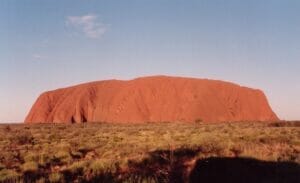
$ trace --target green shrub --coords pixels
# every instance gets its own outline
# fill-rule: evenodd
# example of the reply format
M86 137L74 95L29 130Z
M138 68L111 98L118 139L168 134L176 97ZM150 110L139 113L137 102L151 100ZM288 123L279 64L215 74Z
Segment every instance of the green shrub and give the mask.
M60 150L62 151L58 151L55 155L55 159L56 157L60 162L64 163L68 163L72 161L72 158L69 152L68 151Z
M30 132L20 132L10 138L11 143L21 145L29 144L33 144L34 142L34 138Z
M83 144L79 146L78 151L84 154L85 154L90 151L94 149L95 148L91 146L94 144Z
M38 155L35 153L29 153L24 156L24 161L27 162L33 162L31 161L37 162L39 159Z
M99 160L95 160L97 161L93 161L90 165L89 168L91 172L95 175L100 173L107 168L103 161Z
M63 175L59 173L55 172L57 173L51 173L49 176L49 181L50 183L54 183L63 182Z
M17 181L20 176L18 173L12 170L5 169L1 169L3 170L0 170L0 182L19 182Z
M83 153L76 151L71 151L71 156L76 159L78 159L83 157Z
M73 164L68 167L68 170L73 174L81 174L84 170L84 168L85 170L87 166L88 168L88 162L84 161L77 161L79 162L74 162Z
M39 155L38 162L40 165L44 166L48 163L50 163L50 156L49 158L48 153L40 153Z
M22 170L25 172L34 172L38 171L38 164L35 162L31 161L29 162L25 162L22 166Z
M4 128L5 131L7 132L11 132L11 127L8 125L7 124Z

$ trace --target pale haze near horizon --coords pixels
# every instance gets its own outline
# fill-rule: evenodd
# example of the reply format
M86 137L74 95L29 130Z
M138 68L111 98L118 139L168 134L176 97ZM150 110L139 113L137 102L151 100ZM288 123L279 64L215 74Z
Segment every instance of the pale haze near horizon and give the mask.
M248 0L244 1L234 0L194 0L188 1L176 0L114 1L92 0L63 0L59 1L45 0L29 0L25 1L15 0L0 0L0 7L0 113L0 122L22 122L40 93L45 91L91 81L107 79L130 79L143 76L156 75L166 75L215 79L233 82L241 85L260 89L264 91L274 112L282 119L291 120L300 119L300 79L299 75L300 65L300 1L292 0L281 1L277 0Z

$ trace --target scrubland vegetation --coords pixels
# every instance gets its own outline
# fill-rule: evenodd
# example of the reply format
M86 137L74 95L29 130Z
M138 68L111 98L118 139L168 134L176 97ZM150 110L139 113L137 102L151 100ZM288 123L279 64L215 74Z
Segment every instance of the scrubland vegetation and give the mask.
M258 182L264 180L257 177L261 176L270 182L300 182L300 123L295 122L261 123L237 123L215 124L202 124L198 122L189 124L171 123L123 124L90 123L82 124L54 124L16 125L8 124L0 126L0 182L198 182L207 180L211 174L212 179L223 172L233 171L239 176L251 176L253 179L246 179L242 182L253 181ZM226 182L226 175L223 175L223 182ZM255 174L255 171L259 171L262 175ZM200 174L207 171L207 175ZM235 181L234 176L230 181ZM250 171L252 166L252 175Z

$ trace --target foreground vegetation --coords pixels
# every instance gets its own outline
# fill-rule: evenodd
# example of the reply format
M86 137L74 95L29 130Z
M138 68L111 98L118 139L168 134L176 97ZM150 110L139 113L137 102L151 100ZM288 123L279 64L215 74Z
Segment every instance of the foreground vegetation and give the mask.
M237 176L232 176L227 181L239 181L242 175L253 179L246 179L242 182L259 182L263 179L255 179L259 174L271 182L300 182L300 123L294 122L280 122L278 123L242 123L208 124L195 123L191 124L171 123L122 124L93 123L68 125L62 124L14 125L10 124L0 125L0 182L193 182L211 180L218 177L226 182L226 175L231 174Z

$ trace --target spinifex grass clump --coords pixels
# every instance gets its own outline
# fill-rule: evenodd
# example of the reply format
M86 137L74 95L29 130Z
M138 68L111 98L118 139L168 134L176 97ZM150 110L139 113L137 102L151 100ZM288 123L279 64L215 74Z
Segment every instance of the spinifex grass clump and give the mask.
M243 123L209 124L194 123L186 124L164 122L166 123L129 124L122 124L90 123L82 125L78 124L69 125L63 124L56 125L50 124L24 125L6 125L0 126L0 181L17 181L71 182L75 181L100 182L172 182L176 180L185 181L189 180L190 174L199 171L194 170L196 163L213 158L236 158L238 162L249 162L240 158L253 158L252 163L263 165L267 162L275 162L279 168L284 161L300 165L300 129L298 123ZM294 173L300 171L299 166L285 165L290 167L285 174L280 174L281 169L273 169L283 177L288 173L292 178ZM231 161L227 159L223 162Z

